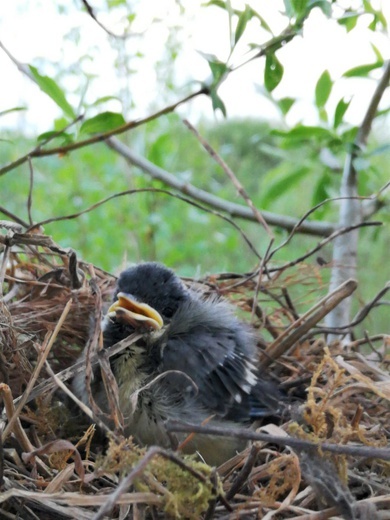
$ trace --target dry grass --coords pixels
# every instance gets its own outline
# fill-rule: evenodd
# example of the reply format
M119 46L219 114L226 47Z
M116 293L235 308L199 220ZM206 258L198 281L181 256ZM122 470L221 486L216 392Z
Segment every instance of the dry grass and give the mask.
M216 470L192 457L186 457L154 447L140 448L114 430L102 454L94 430L65 395L58 392L54 374L66 384L77 369L76 361L87 342L99 339L99 318L115 283L113 276L75 260L75 256L57 246L47 237L15 234L2 240L5 246L2 267L4 297L0 307L1 321L0 388L5 406L1 422L3 445L1 467L0 517L5 519L112 518L265 518L325 519L331 517L356 518L390 518L390 448L390 414L389 337L384 335L373 338L354 338L343 344L326 345L318 325L335 300L324 298L320 269L303 264L273 276L263 276L258 287L258 276L250 277L228 274L210 276L199 284L204 293L216 292L231 300L240 314L253 324L259 335L259 362L282 383L292 400L290 414L274 424L263 425L258 431L271 437L253 442L242 452ZM295 286L304 283L307 289L304 310L292 302L288 292ZM335 296L341 300L352 288L347 288Z

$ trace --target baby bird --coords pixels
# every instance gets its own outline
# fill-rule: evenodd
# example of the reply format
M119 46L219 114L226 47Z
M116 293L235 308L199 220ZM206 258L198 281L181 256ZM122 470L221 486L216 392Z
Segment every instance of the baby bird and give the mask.
M137 442L148 445L156 444L165 447L172 447L172 435L168 435L163 423L169 419L185 421L199 424L206 420L213 424L228 426L250 424L250 419L266 414L275 413L279 402L278 392L270 382L260 378L256 366L256 339L250 327L237 319L227 303L215 297L204 299L199 292L187 288L173 271L159 263L147 262L127 269L120 274L113 301L103 326L104 346L108 347L127 337L135 331L145 332L143 339L111 359L112 370L116 378L119 391L119 405L125 420L126 434L132 435ZM214 465L228 459L246 445L237 439L219 438L196 434L191 441L185 444L185 451L198 452L207 463ZM87 401L87 395L84 378L78 379L74 391ZM98 401L102 402L103 388L99 392ZM177 444L185 438L176 436ZM133 395L140 389L136 400Z

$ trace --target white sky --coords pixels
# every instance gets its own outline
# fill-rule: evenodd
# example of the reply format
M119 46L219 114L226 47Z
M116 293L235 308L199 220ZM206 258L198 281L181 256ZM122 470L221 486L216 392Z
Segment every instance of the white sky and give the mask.
M135 52L144 52L145 58L128 64L138 72L116 78L113 63L119 56L110 46L107 35L80 7L81 2L40 0L14 0L2 3L0 10L0 38L3 44L19 61L35 65L43 73L53 76L54 70L49 63L57 63L66 71L82 63L84 71L97 76L86 95L90 102L101 96L115 95L121 87L135 106L126 114L129 119L148 115L151 111L179 98L177 93L165 93L162 85L156 83L156 60L162 59L170 25L182 25L180 36L183 42L183 52L176 66L176 80L180 85L192 78L203 80L209 75L208 65L197 51L216 54L222 61L229 53L227 15L216 7L200 8L200 1L183 0L186 10L186 18L181 17L174 0L137 0L143 4L134 24L134 30L142 33L142 37L128 39L128 47ZM348 33L336 23L328 20L315 8L306 24L303 34L278 52L277 56L284 66L286 74L274 93L276 97L297 97L299 101L289 114L289 122L317 123L317 113L313 106L314 87L322 72L327 68L336 82L329 105L333 108L342 96L354 99L347 115L352 123L360 122L376 83L366 79L349 80L341 78L343 72L357 65L374 62L376 58L370 43L375 44L385 59L390 59L390 39L388 34L372 33L367 27L371 20L369 16L363 17L358 21L359 30ZM51 130L53 119L62 114L53 102L15 68L7 56L0 49L0 111L17 106L28 106L28 111L3 116L0 120L0 127L15 127L33 133ZM279 117L275 107L257 92L263 83L264 59L253 62L230 76L219 91L227 107L228 116ZM287 20L278 12L284 8L281 0L261 0L253 3L271 26L276 35L286 26ZM115 33L121 33L122 28L117 11L108 16L101 10L105 0L90 0L100 20ZM209 99L196 99L181 110L183 114L194 118L200 115L212 116ZM232 62L236 64L244 60L248 49L247 43L260 40L258 24L252 22L247 40L240 42ZM65 75L60 81L65 90L77 89L81 76L76 70L74 75ZM63 37L76 27L80 28L80 40L76 45ZM382 5L390 26L390 0L373 0L374 5ZM120 103L114 102L99 109L121 110ZM69 95L69 101L77 108L79 95ZM59 16L57 4L64 5L67 13ZM234 7L243 7L244 1L231 1ZM161 18L161 22L150 25L152 18ZM359 6L362 2L350 0L348 4ZM390 103L389 94L383 106Z

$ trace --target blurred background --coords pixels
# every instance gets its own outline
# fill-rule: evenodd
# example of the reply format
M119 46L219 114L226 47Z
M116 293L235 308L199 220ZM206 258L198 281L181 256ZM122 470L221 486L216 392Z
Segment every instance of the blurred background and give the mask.
M245 205L228 176L182 122L186 117L228 164L260 210L299 219L314 206L339 195L343 167L390 54L389 38L390 4L385 1L261 1L257 2L174 0L147 1L115 0L46 2L16 0L1 6L0 29L1 36L0 65L2 73L0 165L7 166L50 138L47 148L62 147L64 151L32 159L33 181L31 215L34 222L77 213L115 193L146 188L171 189L128 162L102 142L68 151L66 147L126 122L146 118L206 87L209 95L199 95L119 136L122 141L135 153L183 181L224 200ZM235 227L215 214L208 213L173 196L155 192L138 192L115 199L77 218L44 224L44 231L63 247L72 247L85 260L113 273L139 260L159 260L176 269L181 275L194 276L205 273L252 271L259 261ZM360 230L358 261L359 292L355 311L376 294L389 278L388 253L390 249L388 196L380 191L389 180L390 137L389 120L390 94L386 89L367 144L357 159L360 196L374 198L378 207L370 218L386 225ZM3 219L15 215L27 223L30 168L25 161L0 176ZM327 286L332 259L331 242L289 274L296 301L308 294L308 286ZM298 234L271 259L277 266L300 257L325 237ZM235 219L259 253L264 255L270 237L259 223ZM338 201L324 203L308 219L318 223L338 223ZM372 330L382 329L389 323L385 306L370 316ZM275 244L282 244L290 232L282 226L274 226ZM89 121L98 125L92 130L85 124Z

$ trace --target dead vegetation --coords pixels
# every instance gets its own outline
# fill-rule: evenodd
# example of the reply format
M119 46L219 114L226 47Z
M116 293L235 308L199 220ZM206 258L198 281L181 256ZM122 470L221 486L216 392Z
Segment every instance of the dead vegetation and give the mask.
M349 341L326 344L321 321L329 311L356 288L356 282L350 281L328 296L319 266L303 263L270 272L264 267L251 275L219 274L196 282L205 293L215 292L234 302L240 315L253 324L259 335L259 364L279 381L290 397L290 413L275 423L259 425L258 429L225 431L225 435L237 435L253 439L245 450L215 470L197 459L154 447L140 448L121 435L121 418L113 411L116 428L103 440L69 396L69 381L78 370L85 370L87 377L92 368L77 360L86 345L94 350L89 364L98 364L110 376L108 357L138 338L132 337L99 356L100 319L115 282L113 276L76 259L74 253L61 249L47 236L19 232L11 227L0 239L3 249L1 272L2 276L0 386L4 407L1 423L2 435L0 517L6 519L36 519L171 518L208 519L247 518L312 520L339 517L350 519L390 518L390 448L390 415L389 336L355 337L353 326L345 329ZM169 425L170 431L214 431L207 425ZM303 287L305 296L297 306L290 295L298 285ZM93 418L96 410L86 410Z

